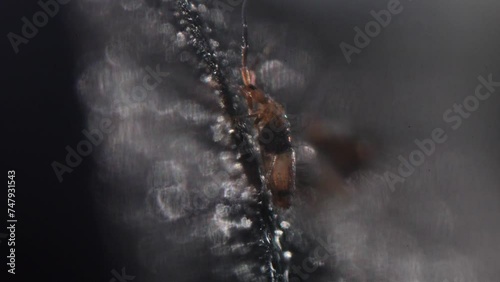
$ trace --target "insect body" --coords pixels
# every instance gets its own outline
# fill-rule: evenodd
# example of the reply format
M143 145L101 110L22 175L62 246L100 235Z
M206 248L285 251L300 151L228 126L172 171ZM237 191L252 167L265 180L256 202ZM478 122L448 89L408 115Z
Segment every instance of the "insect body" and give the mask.
M249 110L249 116L256 118L254 123L259 134L259 141L264 167L266 183L272 194L273 204L286 209L290 206L292 193L295 188L295 153L292 147L291 140L290 124L285 113L283 106L274 100L255 85L255 73L247 68L246 63L246 59L248 50L247 35L247 26L245 12L246 0L243 3L242 13L243 27L242 62L241 73L244 86L241 87L241 93L246 99Z

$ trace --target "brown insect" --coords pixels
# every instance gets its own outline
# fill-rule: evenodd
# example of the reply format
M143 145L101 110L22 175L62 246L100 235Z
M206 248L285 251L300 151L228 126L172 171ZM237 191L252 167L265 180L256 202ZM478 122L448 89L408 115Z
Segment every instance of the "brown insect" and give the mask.
M263 160L266 183L272 194L273 205L283 208L289 208L291 204L292 193L295 189L295 153L292 147L292 143L290 128L290 124L288 120L283 106L278 103L256 86L255 82L256 78L255 73L246 66L247 56L249 47L248 42L248 31L245 12L246 0L242 3L242 22L243 26L242 39L242 65L240 69L244 86L242 86L240 92L246 99L249 112L249 116L255 118L254 124L259 134L258 139Z

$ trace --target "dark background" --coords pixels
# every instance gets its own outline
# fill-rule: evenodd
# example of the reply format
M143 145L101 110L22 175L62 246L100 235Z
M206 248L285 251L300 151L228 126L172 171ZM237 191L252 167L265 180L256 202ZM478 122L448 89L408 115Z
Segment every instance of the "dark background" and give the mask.
M51 167L51 162L64 160L66 154L65 145L74 146L81 138L81 130L84 126L84 117L75 94L75 54L72 42L79 35L67 29L61 13L50 19L47 25L39 29L39 33L27 44L19 45L19 53L15 54L6 36L8 32L20 33L22 16L29 17L41 9L34 1L2 1L0 11L2 22L1 32L2 92L2 140L3 154L2 163L3 171L12 170L16 171L16 244L16 278L25 281L29 278L41 281L108 281L112 278L110 258L106 254L96 222L99 216L93 212L88 185L90 161L86 161L60 184ZM7 281L16 281L6 274L7 241L3 239L0 245L2 261L0 277L8 277ZM0 198L6 200L6 187ZM6 203L2 218L6 218ZM5 226L2 222L2 233Z

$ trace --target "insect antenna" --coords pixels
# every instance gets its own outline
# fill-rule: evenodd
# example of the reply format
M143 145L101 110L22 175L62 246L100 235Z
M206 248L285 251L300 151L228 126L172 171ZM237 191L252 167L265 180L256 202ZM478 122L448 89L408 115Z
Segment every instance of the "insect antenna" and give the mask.
M248 29L246 17L246 8L247 0L244 0L242 7L242 56L241 63L242 65L240 70L242 75L242 79L245 86L249 86L254 84L255 80L255 76L253 74L247 67L247 56L249 48L248 41Z
M247 58L248 48L249 50L248 39L248 29L246 15L246 8L247 0L244 0L242 6L242 15L241 13L242 21L242 59L241 63L242 65L242 69L246 69Z

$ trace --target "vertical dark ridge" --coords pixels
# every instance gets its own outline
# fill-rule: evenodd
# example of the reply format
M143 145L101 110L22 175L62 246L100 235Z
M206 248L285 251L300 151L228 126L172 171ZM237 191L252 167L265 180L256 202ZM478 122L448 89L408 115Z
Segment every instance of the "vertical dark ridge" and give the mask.
M261 169L262 162L257 143L253 141L253 126L248 118L241 118L247 114L247 108L235 92L231 90L223 70L219 62L202 31L203 23L199 14L190 8L191 4L189 0L177 0L177 7L180 18L178 24L180 29L186 32L190 36L189 41L199 59L206 63L206 70L213 78L217 84L223 110L231 118L231 126L234 131L232 135L237 149L242 156L240 160L251 185L257 188L258 194L258 202L256 207L258 216L254 228L260 232L259 246L263 248L264 256L261 258L267 267L268 281L288 281L288 266L283 257L283 251L275 237L275 233L278 229L278 217L272 208Z

